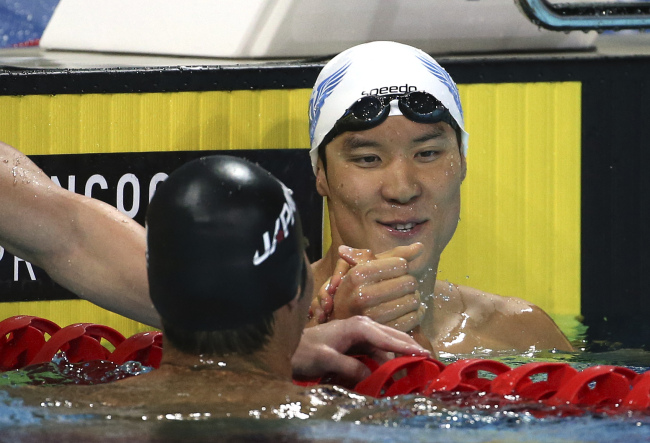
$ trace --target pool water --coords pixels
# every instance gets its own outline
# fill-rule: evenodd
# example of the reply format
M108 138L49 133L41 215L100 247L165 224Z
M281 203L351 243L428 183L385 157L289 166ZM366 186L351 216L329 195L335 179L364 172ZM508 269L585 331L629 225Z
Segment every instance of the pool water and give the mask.
M437 441L454 442L528 441L533 442L637 442L650 440L650 420L644 417L623 416L609 417L587 415L579 417L537 419L528 414L504 413L485 414L451 410L415 415L407 409L415 400L411 395L400 399L378 401L393 407L393 414L362 422L350 421L313 420L195 419L187 417L183 420L173 416L147 421L110 416L76 415L58 415L34 408L21 407L19 403L6 404L6 397L0 407L0 442L82 441L87 442L122 441L134 442L221 441L279 442L284 441L349 442L433 442Z
M580 415L563 414L563 410L539 404L520 404L504 405L487 395L472 393L445 394L427 398L410 395L376 400L369 404L344 406L329 420L309 418L305 419L263 420L252 418L214 418L200 411L186 412L170 411L164 414L146 416L118 409L93 413L77 413L64 407L29 407L10 395L13 387L29 384L47 385L104 383L138 375L152 369L133 362L122 365L94 362L72 364L59 357L49 364L0 374L0 442L82 441L87 442L122 441L134 442L217 441L247 441L258 442L299 441L332 442L346 441L399 442L437 441L452 442L630 442L650 441L650 413L629 412L612 416L588 411ZM578 333L572 341L579 351L573 352L530 351L525 353L503 352L477 352L470 355L442 355L441 360L447 365L457 359L483 357L503 362L512 367L535 361L565 362L579 370L598 364L625 366L640 373L650 369L650 352L639 349L619 349L613 344L606 347L600 342L595 353Z

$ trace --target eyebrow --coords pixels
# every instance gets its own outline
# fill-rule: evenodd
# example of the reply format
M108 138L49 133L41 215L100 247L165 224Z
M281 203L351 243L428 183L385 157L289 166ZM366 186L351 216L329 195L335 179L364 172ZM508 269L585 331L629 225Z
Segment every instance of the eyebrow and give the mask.
M440 138L445 135L445 131L439 128L435 127L429 131L423 134L423 135L412 140L412 143L417 144L429 141L430 140Z
M374 147L381 147L382 143L375 140L366 138L358 134L348 134L343 141L343 147L348 150L353 150L361 148ZM432 127L431 129L420 136L411 141L412 144L420 144L432 140L442 138L445 134L445 130L438 127Z
M343 141L343 145L345 149L352 150L365 147L380 147L381 143L372 139L368 139L356 134L349 134Z

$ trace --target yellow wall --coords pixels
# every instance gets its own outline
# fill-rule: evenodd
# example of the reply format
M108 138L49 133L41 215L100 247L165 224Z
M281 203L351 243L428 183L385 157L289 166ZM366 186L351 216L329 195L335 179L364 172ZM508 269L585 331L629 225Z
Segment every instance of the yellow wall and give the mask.
M0 140L17 147L26 154L94 153L216 149L305 148L309 145L306 118L306 111L310 90L267 90L261 91L100 94L41 96L0 96Z
M463 186L463 208L459 228L441 263L441 278L494 292L526 298L555 314L579 314L580 303L580 83L540 83L527 84L460 85L470 139L468 177ZM0 97L0 139L30 155L43 154L129 152L175 150L309 148L306 111L310 90L294 90L120 94L102 94ZM106 312L85 302L73 301L0 304L0 319L17 314L41 315L64 326L74 322L94 322L117 327L125 336L148 328Z
M468 176L462 187L462 202L461 219L456 234L442 256L439 278L503 295L517 296L529 300L555 316L576 316L580 314L581 89L580 82L558 83L480 84L459 86L466 122L466 128L470 134L468 157ZM325 231L324 242L328 246L331 240Z
M440 267L442 278L504 295L514 295L530 300L553 314L580 314L580 306L581 96L581 83L557 83L468 85L460 88L470 139L468 157L468 175L462 190L462 212L458 230L444 254Z

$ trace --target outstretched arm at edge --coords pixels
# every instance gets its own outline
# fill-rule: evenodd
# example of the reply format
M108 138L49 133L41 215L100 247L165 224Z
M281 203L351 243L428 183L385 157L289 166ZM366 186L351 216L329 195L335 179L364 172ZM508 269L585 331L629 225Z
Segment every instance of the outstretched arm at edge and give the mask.
M67 191L54 183L28 158L10 146L0 141L0 243L7 251L44 269L53 280L83 298L101 307L149 325L159 327L161 322L149 298L146 266L146 238L144 228L115 208L103 202Z

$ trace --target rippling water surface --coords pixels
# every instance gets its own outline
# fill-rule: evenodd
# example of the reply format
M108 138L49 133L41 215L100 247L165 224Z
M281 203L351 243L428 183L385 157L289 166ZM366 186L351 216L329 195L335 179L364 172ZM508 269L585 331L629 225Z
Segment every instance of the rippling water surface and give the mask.
M559 409L537 404L517 404L505 405L489 395L472 393L445 394L430 398L406 396L378 400L368 405L346 405L330 420L297 418L272 420L216 418L199 411L142 416L125 410L104 411L94 414L75 414L74 410L61 413L61 408L28 407L7 394L13 387L28 384L52 385L65 384L85 384L114 381L152 370L133 363L120 366L95 362L74 365L60 359L48 365L0 374L0 442L82 441L89 442L118 441L140 442L207 441L299 441L336 442L340 441L415 442L421 441L470 442L511 441L558 442L627 442L650 441L650 414L635 412L611 416L603 413L589 412L576 416ZM442 355L441 360L448 364L460 358L484 357L500 361L514 367L533 361L550 361L565 362L579 370L598 364L609 364L628 367L640 373L650 369L650 351L619 348L614 344L587 345L579 331L571 337L579 351L571 353L532 350L526 353L478 351L470 355Z

